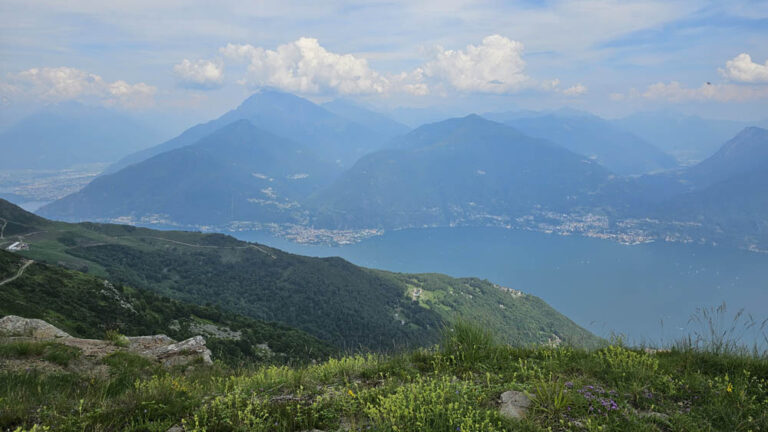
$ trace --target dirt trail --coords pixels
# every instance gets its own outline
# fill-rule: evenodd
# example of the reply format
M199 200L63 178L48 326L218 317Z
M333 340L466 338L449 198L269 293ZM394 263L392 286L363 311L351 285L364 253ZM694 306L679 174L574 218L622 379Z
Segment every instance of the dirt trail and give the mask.
M256 245L250 244L243 246L223 246L203 245L191 244L178 241L161 237L145 236L140 237L148 238L165 241L182 245L191 247L202 248L212 248L216 249L223 248L240 249L244 249L251 248L256 249L276 260L276 256L270 252Z
M3 223L2 222L2 226L0 226L0 240L3 240L4 238L4 230L7 225L8 221L0 217L0 219Z
M15 280L21 276L29 265L33 264L35 262L32 260L25 260L24 263L18 271L16 275L12 276L12 277L2 281L0 281L0 286L4 285L11 282Z

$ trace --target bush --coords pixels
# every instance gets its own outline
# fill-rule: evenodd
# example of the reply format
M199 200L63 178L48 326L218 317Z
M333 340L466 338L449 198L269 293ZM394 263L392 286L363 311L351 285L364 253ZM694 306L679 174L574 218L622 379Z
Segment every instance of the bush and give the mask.
M451 359L455 365L465 369L474 369L476 368L485 369L496 360L499 347L490 331L479 325L465 321L459 320L452 327L444 329L441 346L444 354Z
M130 343L127 337L114 330L106 331L105 339L111 341L115 346L122 347L127 347Z
M455 381L445 376L433 379L418 377L415 382L400 387L392 394L379 397L375 404L370 402L365 408L365 413L370 419L375 430L407 432L482 431L490 432L503 430L500 416L495 410L481 408L487 400L478 386L462 381Z
M625 385L631 383L644 382L648 382L654 379L659 366L658 360L648 354L635 352L619 346L609 346L598 351L596 354L601 363L604 376L615 385Z

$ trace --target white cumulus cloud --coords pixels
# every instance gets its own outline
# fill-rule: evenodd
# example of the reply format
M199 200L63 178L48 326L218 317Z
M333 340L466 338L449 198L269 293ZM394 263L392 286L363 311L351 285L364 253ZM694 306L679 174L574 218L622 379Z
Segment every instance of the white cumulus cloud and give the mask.
M720 73L725 77L733 81L747 83L768 83L768 60L763 64L753 62L749 54L743 53L728 61L727 60L725 69L719 69Z
M218 65L206 60L193 61L186 59L173 68L177 75L196 85L207 83L223 84L223 62L239 62L247 65L246 75L236 82L252 87L272 87L300 94L337 94L350 95L403 93L419 96L434 94L448 95L455 92L509 94L525 89L557 92L570 96L577 96L586 92L586 87L580 84L561 90L559 79L540 81L526 75L523 43L498 35L491 35L482 39L481 43L456 50L435 46L420 65L411 70L394 73L381 73L372 68L365 58L356 55L334 53L322 46L317 39L306 37L269 49L249 44L229 44L218 49L223 61Z
M220 87L223 82L223 64L208 60L203 60L191 61L185 58L183 61L175 65L173 69L181 84L186 87L202 89L210 89Z
M580 83L563 90L562 93L568 96L579 96L584 94L588 91L587 87Z
M320 45L316 38L301 38L293 42L279 46L274 50L265 49L248 44L242 45L229 44L220 49L220 53L230 59L249 61L248 74L243 83L256 87L271 86L294 92L315 94L326 93L355 94L372 94L385 92L389 86L388 80L369 66L366 60L349 54L339 54L328 51Z
M524 73L525 65L522 55L524 48L523 43L498 35L492 35L484 38L480 45L469 45L463 50L446 50L441 47L437 47L434 57L420 68L426 77L441 83L445 83L458 90L467 92L510 93L521 89L530 84L530 78Z
M118 105L126 107L137 107L150 105L154 102L155 87L142 83L131 84L122 80L111 82L105 81L101 76L74 68L66 67L46 68L29 69L18 73L8 75L7 79L0 88L5 95L32 98L45 102L57 102L78 99L95 99L106 105Z

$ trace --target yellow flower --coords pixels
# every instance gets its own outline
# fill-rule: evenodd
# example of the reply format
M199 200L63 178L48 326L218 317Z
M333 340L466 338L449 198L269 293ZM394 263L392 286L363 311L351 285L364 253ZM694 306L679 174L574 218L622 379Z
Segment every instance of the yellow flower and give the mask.
M732 384L730 383L728 383L726 390L728 393L732 393L733 389Z
M350 389L348 389L348 394L354 398L356 398L356 396L354 392Z

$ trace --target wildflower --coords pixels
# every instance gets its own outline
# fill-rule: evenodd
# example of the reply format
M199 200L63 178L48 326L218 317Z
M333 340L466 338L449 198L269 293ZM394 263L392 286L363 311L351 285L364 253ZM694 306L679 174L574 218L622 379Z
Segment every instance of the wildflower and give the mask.
M348 393L351 397L356 398L356 396L354 392L350 389L348 389Z
M730 383L728 383L726 390L728 393L732 393L733 389L732 384Z
M565 383L565 385L567 388L571 388L573 387L573 383L569 381Z

